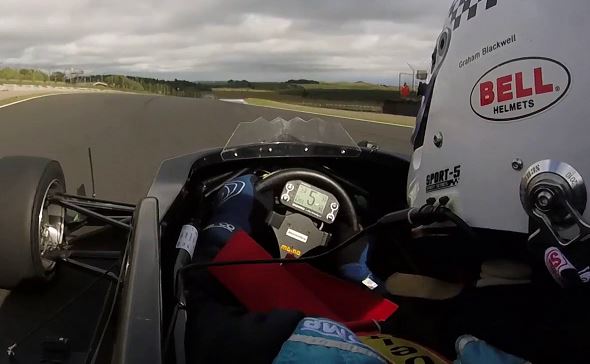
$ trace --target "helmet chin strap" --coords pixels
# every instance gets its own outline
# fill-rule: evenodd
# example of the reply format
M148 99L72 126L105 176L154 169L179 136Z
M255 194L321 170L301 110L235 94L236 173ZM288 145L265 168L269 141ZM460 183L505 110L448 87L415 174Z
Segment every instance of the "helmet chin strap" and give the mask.
M587 241L590 236L590 224L584 220L582 214L586 206L587 198L586 186L581 175L570 165L564 162L552 160L543 160L532 164L524 174L520 186L520 195L523 208L531 218L529 226L532 233L529 238L529 248L535 257L542 258L548 271L559 284L565 287L580 286L590 282L590 245Z
M564 247L568 246L572 244L587 240L590 235L590 225L583 218L577 209L573 207L569 200L564 195L557 192L559 189L542 188L537 194L537 203L547 207L536 207L531 211L534 218L541 223L557 244ZM559 227L560 223L554 222L555 218L561 221L567 221L570 229L576 226L578 231L576 235L572 238L568 238L562 237L560 233L564 229Z
M587 245L586 241L590 235L590 225L583 218L577 209L573 207L566 197L555 189L551 189L548 185L543 185L536 194L537 202L530 213L531 219L531 226L536 228L529 238L529 247L537 257L542 253L544 262L547 269L557 283L566 288L582 286L590 280L590 268L583 265L589 263L589 259L584 260L584 253L578 249L580 244ZM574 237L566 238L562 236L565 220L569 230L578 228Z

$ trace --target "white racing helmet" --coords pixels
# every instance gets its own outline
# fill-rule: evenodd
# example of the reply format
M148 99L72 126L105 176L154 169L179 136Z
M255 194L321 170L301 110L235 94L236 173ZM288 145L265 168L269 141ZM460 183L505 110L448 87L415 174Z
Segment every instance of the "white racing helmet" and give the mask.
M411 206L420 207L431 198L450 197L449 206L472 227L528 234L534 251L539 251L551 273L562 284L566 270L576 271L575 278L585 282L590 280L589 256L585 262L574 249L590 242L585 240L590 232L590 210L587 199L590 182L590 54L588 47L590 3L586 0L571 0L564 2L549 0L454 0L448 14L444 29L438 38L433 56L432 77L425 94L412 140L414 146L407 186L408 200Z

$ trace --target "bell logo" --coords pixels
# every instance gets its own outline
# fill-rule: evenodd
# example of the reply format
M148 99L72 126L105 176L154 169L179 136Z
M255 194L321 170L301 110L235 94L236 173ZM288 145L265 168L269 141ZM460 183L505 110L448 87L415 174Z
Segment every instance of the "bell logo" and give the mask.
M496 98L495 90L497 90L497 102L503 102L515 99L519 99L532 96L533 94L537 95L555 91L554 90L554 84L543 84L543 69L540 67L534 69L534 90L533 87L526 88L524 85L523 76L523 72L518 72L513 75L508 75L497 78L496 83L491 81L487 81L480 83L480 105L485 106L493 103Z
M475 84L471 93L471 108L479 116L487 120L499 122L511 121L524 118L541 112L556 104L566 93L571 82L570 74L567 68L559 62L547 58L533 57L526 57L513 60L503 63L486 72Z

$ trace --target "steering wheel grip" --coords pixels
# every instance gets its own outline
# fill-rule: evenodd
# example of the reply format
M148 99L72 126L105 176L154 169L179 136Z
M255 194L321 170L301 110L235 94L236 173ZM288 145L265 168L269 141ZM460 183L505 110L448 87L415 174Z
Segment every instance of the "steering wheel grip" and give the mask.
M353 230L357 232L361 230L358 221L358 217L352 201L344 189L335 181L331 178L317 171L308 169L293 168L278 171L271 174L267 177L257 182L255 186L256 191L262 193L270 190L282 188L288 181L295 180L300 180L317 186L333 193L340 203L340 214L345 216Z

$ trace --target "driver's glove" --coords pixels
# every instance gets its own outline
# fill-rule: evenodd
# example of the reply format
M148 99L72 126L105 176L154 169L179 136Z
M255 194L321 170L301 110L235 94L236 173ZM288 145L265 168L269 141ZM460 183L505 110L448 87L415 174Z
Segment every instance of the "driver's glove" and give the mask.
M216 200L211 215L204 228L199 238L199 254L200 258L210 259L214 258L222 247L224 246L236 230L242 230L251 234L251 226L250 219L254 209L255 197L255 190L254 185L258 178L250 174L242 176L224 184L222 188L217 192Z

